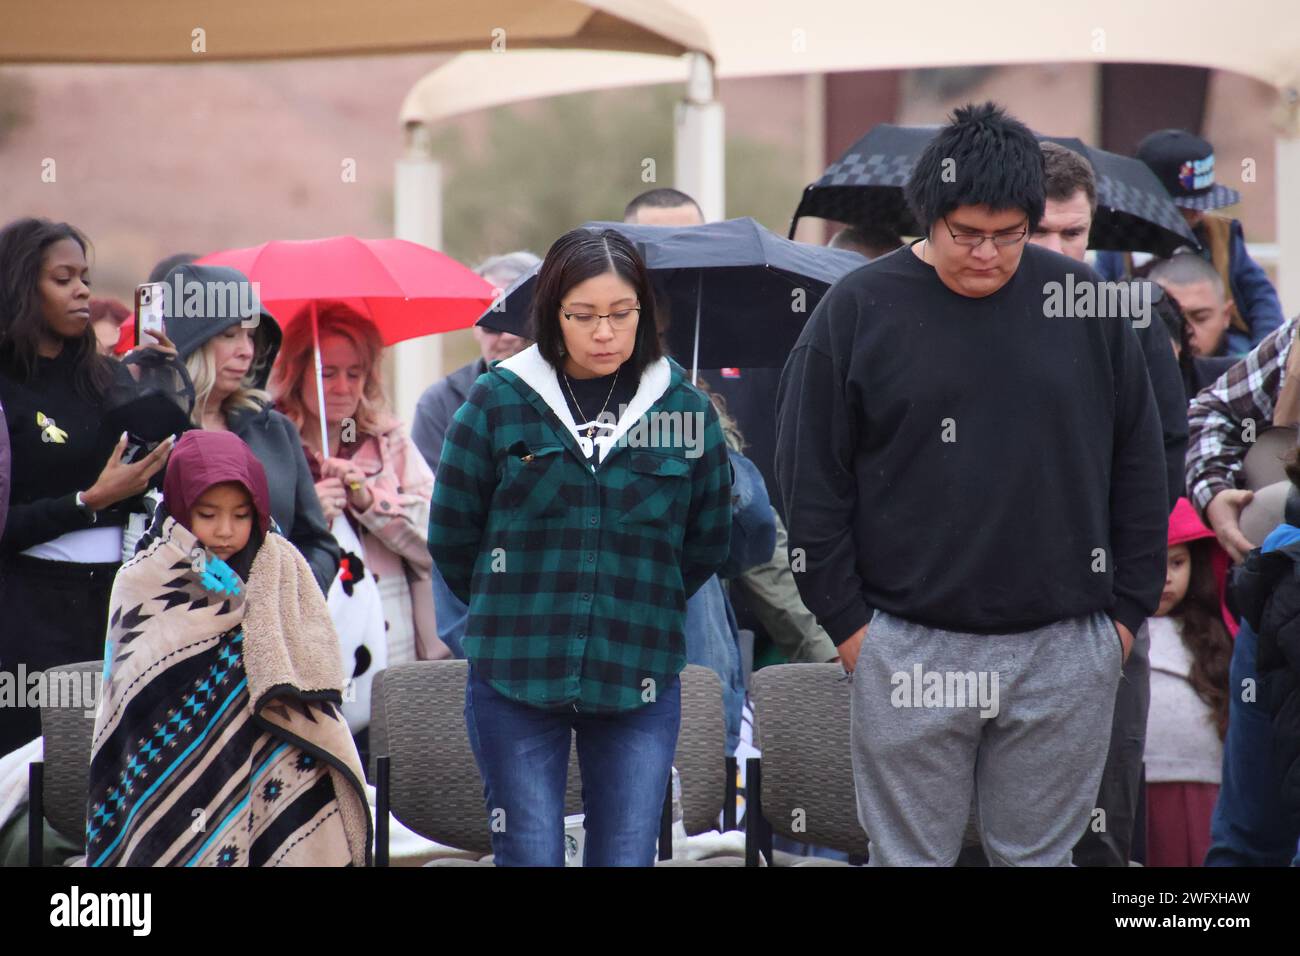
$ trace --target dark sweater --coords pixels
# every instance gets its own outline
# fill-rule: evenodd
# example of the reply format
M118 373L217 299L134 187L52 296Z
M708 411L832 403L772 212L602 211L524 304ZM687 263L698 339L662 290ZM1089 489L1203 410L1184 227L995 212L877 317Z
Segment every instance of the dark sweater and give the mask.
M580 379L565 375L563 371L557 371L559 386L576 424L580 425L590 421L603 421L616 425L622 407L629 403L635 395L639 382L638 377L632 374L632 367L624 365L615 373L595 378ZM595 460L598 450L593 441L593 450L589 460ZM599 428L594 437L604 434ZM605 411L605 418L601 418L602 407Z
M100 426L105 414L102 404L84 399L75 388L73 349L67 347L55 358L37 358L31 379L21 383L9 368L0 370L0 402L4 408L11 448L10 510L0 543L0 552L11 555L69 532L92 527L91 522L75 504L75 493L89 489L103 470L119 436L108 433ZM129 502L122 502L98 512L95 526L124 525ZM37 413L54 420L56 431L38 425ZM115 376L130 376L117 361L111 363Z
M1098 279L1084 264L1030 244L1012 280L981 300L957 295L907 247L841 278L816 307L783 372L778 395L777 477L786 503L791 561L802 598L838 645L867 623L875 607L932 627L983 633L1017 632L1103 610L1135 632L1157 606L1164 579L1167 507L1161 431L1140 347L1129 323L1119 319L1048 318L1044 307L1046 282Z

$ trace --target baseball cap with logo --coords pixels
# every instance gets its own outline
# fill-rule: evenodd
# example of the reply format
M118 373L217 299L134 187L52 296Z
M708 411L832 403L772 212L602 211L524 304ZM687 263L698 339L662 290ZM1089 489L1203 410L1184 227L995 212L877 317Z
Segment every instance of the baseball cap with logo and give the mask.
M1236 204L1240 199L1240 193L1215 182L1215 159L1212 145L1207 141L1184 130L1176 129L1165 129L1150 133L1139 143L1136 154L1155 174L1168 191L1175 205L1183 208L1206 211Z

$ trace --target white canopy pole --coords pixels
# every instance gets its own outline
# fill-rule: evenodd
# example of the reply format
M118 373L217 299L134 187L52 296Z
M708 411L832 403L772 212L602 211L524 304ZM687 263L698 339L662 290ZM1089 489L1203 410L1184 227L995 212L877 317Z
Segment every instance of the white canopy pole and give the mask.
M394 188L394 236L438 250L442 248L442 172L440 163L432 156L430 128L424 122L408 122L404 128L405 152L395 165ZM443 377L441 335L431 335L399 343L391 348L390 382L394 410L400 419L410 427L418 399L427 386Z
M723 106L714 99L714 65L712 59L704 53L693 52L688 54L689 70L685 99L677 104L675 116L675 187L693 197L700 206L706 221L718 221L725 218L725 119Z
M1279 253L1277 265L1277 289L1285 317L1290 318L1300 312L1300 91L1293 87L1280 89L1281 103L1281 116L1276 142L1275 196L1277 216L1276 230Z

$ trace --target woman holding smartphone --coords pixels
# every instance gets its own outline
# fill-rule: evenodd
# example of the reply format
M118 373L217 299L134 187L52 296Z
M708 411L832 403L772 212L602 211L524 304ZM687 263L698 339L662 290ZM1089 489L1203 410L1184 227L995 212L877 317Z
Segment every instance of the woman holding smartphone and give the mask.
M651 284L638 252L619 232L578 229L554 242L536 279L531 336L537 344L489 368L476 382L448 430L434 487L429 536L430 551L452 592L470 607L463 646L470 663L465 709L468 733L484 782L496 864L562 866L564 797L571 732L576 730L585 812L585 865L650 866L680 723L680 672L687 662L683 624L686 601L728 558L732 501L727 450L711 401L689 384L681 367L660 354ZM695 447L648 447L629 433L659 415L701 422Z
M21 675L102 657L111 585L121 559L123 527L132 502L164 465L173 440L167 439L135 463L125 463L126 436L107 434L101 426L107 411L103 399L113 387L133 388L130 373L119 363L101 355L90 322L88 240L72 225L27 217L10 223L0 231L0 404L4 406L11 452L10 509L0 542L0 603L5 619L0 631L0 669L15 676L17 692L25 698L30 684ZM0 707L0 753L8 752L40 735L39 710L33 707Z

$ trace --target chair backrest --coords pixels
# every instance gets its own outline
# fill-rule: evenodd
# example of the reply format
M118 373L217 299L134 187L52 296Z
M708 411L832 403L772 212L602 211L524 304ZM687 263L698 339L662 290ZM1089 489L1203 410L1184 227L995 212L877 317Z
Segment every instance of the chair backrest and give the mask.
M468 665L464 659L405 663L389 667L376 674L372 684L370 738L371 761L384 754L390 757L390 811L404 825L428 839L453 847L485 854L492 853L480 775L470 747L463 714Z
M45 817L53 828L68 839L84 844L95 705L104 663L100 660L61 665L45 671L47 695L40 710L44 752L43 795Z
M437 843L486 854L492 852L482 782L470 747L463 716L468 663L463 660L409 662L390 667L376 674L372 687L370 745L372 763L380 754L390 756L390 810L406 827ZM691 665L682 674L682 727L674 760L681 777L684 824L689 834L714 828L723 803L725 729L720 681L710 669ZM566 814L582 813L580 770L572 742L566 791Z
M684 828L689 835L717 829L724 802L726 778L726 732L721 681L715 672L705 666L689 665L681 672L682 719L674 760L680 779Z
M761 728L761 794L763 815L777 833L802 842L852 853L866 853L868 843L858 820L850 747L850 687L838 664L788 664L763 667L752 676L752 692L756 720Z

